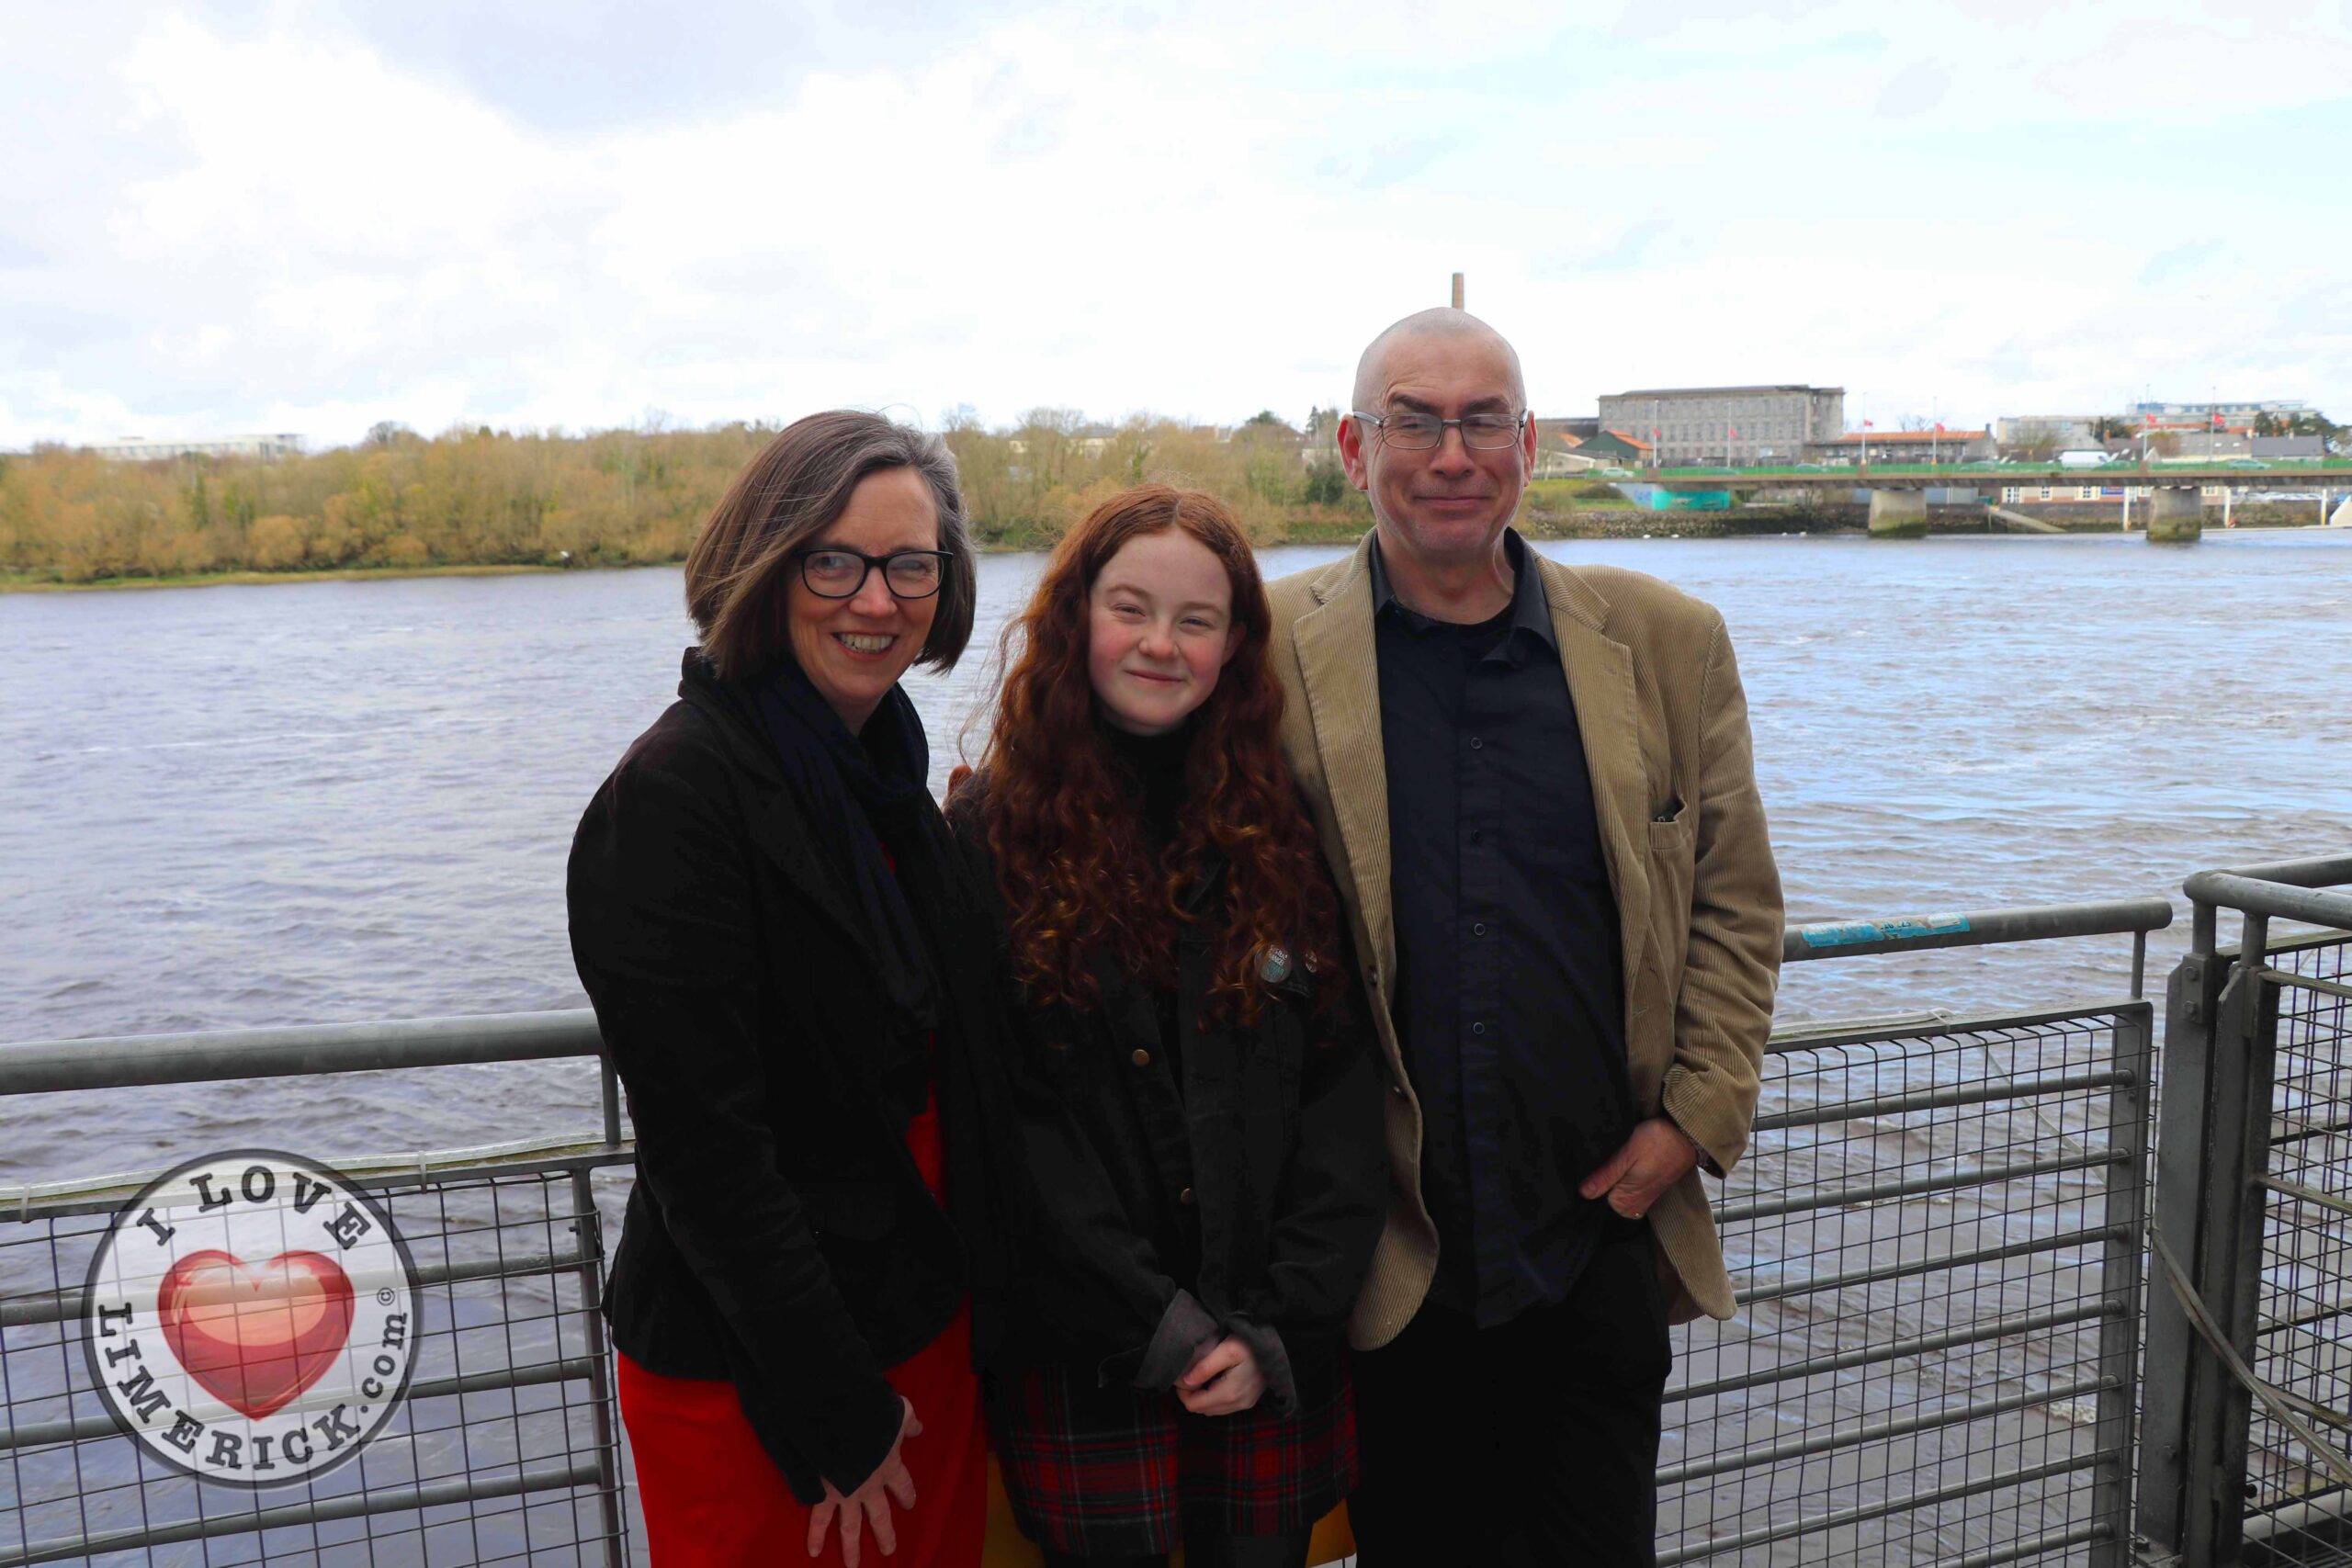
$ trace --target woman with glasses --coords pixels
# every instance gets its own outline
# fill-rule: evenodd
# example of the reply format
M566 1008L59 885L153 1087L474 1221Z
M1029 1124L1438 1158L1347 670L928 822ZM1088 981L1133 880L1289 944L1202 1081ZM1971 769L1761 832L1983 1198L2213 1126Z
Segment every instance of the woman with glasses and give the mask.
M635 1123L638 1172L607 1295L620 1382L655 1567L798 1562L967 1564L978 1561L986 1506L985 1454L967 1302L1001 1269L985 1224L996 1179L974 1132L1006 1113L989 1051L993 991L987 928L927 787L926 736L899 679L917 661L951 668L970 635L975 574L952 458L936 440L865 413L825 412L790 424L739 475L697 536L684 570L687 605L702 640L686 653L679 697L629 748L586 809L570 859L569 900L572 949Z
M1247 540L1225 506L1203 493L1145 486L1108 500L1060 542L1007 648L1011 663L983 764L951 797L951 819L995 908L1014 1021L1010 1050L1031 1213L1000 1358L990 1365L990 1423L1015 1516L1052 1564L1157 1564L1181 1536L1191 1568L1296 1568L1315 1523L1352 1488L1356 1451L1341 1332L1383 1223L1385 1186L1381 1092L1317 834L1276 742L1283 696L1269 662L1270 608Z

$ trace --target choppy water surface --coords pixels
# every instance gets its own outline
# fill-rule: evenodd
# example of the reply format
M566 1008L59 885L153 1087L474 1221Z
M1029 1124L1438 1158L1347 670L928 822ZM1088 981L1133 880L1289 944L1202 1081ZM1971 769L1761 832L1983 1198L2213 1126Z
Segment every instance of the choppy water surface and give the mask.
M580 1006L563 931L562 863L577 813L618 753L670 698L687 627L675 570L0 597L0 1041ZM2194 868L2335 851L2352 845L2351 536L2228 535L2177 551L2127 538L1592 542L1544 547L1551 554L1648 570L1720 605L1736 637L1751 701L1761 782L1795 919L1897 914L2177 890ZM592 1125L594 1078L583 1065L545 1065L0 1101L0 1177L17 1180L154 1167L164 1150L249 1139L337 1155L460 1145ZM2063 947L1797 965L1783 989L1786 1017L2119 996L2127 983L2127 938ZM915 682L943 781L1003 620L1036 577L1036 557L985 559L976 652L954 677ZM1334 558L1336 549L1271 550L1270 576ZM2155 944L2156 976L2181 943L2177 931Z

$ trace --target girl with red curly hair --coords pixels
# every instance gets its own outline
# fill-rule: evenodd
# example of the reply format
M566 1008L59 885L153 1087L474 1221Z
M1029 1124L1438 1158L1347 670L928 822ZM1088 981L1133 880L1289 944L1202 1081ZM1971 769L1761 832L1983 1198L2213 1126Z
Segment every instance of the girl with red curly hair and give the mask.
M1248 540L1223 504L1200 492L1148 485L1114 496L1063 538L1007 644L1011 665L981 767L950 801L949 818L993 905L1012 1002L1011 1062L1029 1177L1001 1359L989 1374L989 1419L1017 1519L1054 1564L1156 1564L1181 1537L1193 1568L1297 1568L1316 1521L1354 1485L1354 1421L1342 1354L1344 1323L1383 1225L1385 1176L1380 1087L1329 872L1276 737L1283 696L1269 660L1270 609Z

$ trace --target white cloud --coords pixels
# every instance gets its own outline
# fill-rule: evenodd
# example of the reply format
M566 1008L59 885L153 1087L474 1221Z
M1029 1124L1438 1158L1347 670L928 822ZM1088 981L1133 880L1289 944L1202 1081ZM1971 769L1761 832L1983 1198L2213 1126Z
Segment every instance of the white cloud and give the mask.
M1570 412L1628 384L1796 378L1849 385L1859 412L2105 407L2143 384L2352 403L2352 341L2330 283L2352 219L2312 197L2336 177L2324 152L2352 133L2352 43L2340 4L2277 12L1958 0L1892 13L1843 1L1681 7L1649 32L1508 6L1469 39L1417 7L1318 4L1266 16L1220 0L1170 20L1048 8L979 26L933 57L799 71L769 96L684 117L554 129L298 10L252 28L173 13L114 39L53 17L0 38L0 130L51 149L0 226L0 444L274 427L349 441L377 418L585 427L661 408L683 422L790 415L834 403L893 406L924 418L964 401L1000 420L1036 403L1226 417L1337 399L1361 341L1468 271L1473 304L1519 337L1539 405ZM62 63L36 80L28 53Z

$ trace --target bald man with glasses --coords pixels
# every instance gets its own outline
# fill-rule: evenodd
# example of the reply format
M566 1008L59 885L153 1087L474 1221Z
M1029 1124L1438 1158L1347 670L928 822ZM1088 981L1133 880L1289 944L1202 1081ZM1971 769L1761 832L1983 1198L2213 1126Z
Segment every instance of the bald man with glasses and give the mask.
M1733 1300L1700 1170L1721 1176L1745 1151L1778 976L1782 900L1753 771L1744 694L1723 619L1710 607L1640 573L1545 560L1511 529L1536 445L1516 353L1476 317L1439 309L1397 321L1364 350L1339 445L1351 480L1369 497L1377 525L1349 558L1272 585L1287 755L1311 804L1347 908L1390 1077L1386 1133L1394 1182L1388 1222L1351 1324L1363 1477L1351 1507L1364 1568L1431 1564L1652 1564L1657 1453L1670 1322L1733 1314Z

